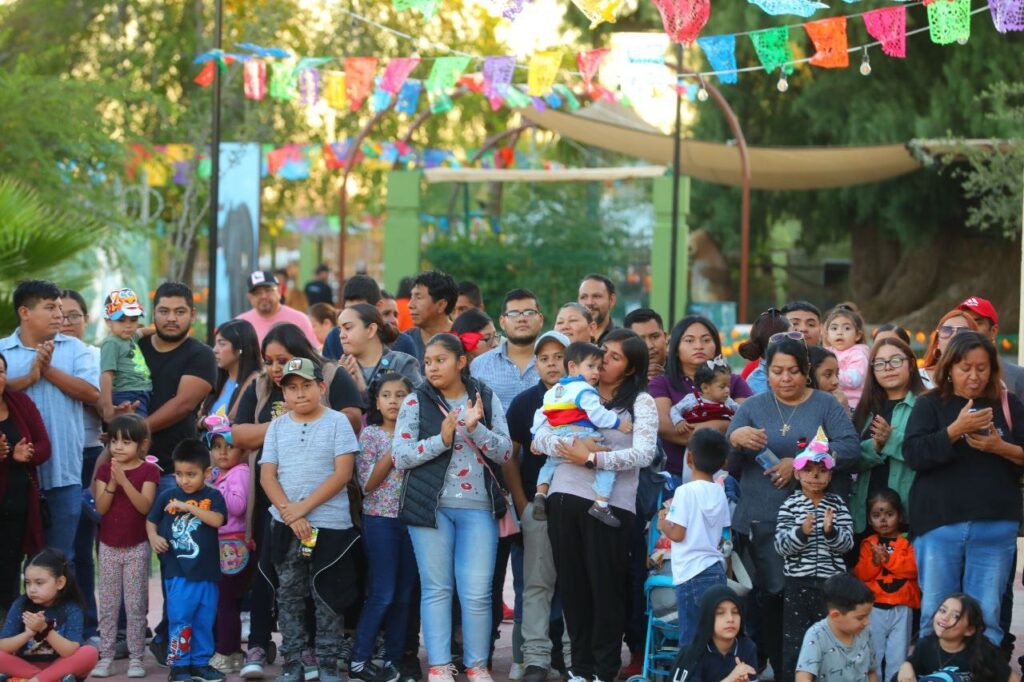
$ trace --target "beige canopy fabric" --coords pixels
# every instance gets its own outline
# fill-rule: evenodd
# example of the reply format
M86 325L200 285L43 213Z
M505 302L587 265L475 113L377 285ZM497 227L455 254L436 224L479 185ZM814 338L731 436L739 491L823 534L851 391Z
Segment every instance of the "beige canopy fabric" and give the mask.
M598 181L603 182L630 179L659 177L666 174L666 166L630 166L626 167L582 168L567 168L547 170L519 169L436 168L424 170L424 176L428 184L445 183L535 182L586 182Z
M752 188L768 190L814 190L878 182L913 172L921 168L923 164L902 144L854 147L749 147ZM544 128L582 143L633 156L652 163L672 165L673 138L639 119L632 110L620 105L601 102L570 113L549 109L544 111L528 108L519 110L524 117ZM735 187L741 186L742 177L739 152L734 144L715 143L684 139L681 148L682 173L692 178Z

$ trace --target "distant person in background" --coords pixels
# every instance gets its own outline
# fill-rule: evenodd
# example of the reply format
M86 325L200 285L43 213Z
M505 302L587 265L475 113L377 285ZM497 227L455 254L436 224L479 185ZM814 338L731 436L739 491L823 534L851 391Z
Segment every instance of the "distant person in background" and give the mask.
M376 280L366 274L359 274L347 279L342 293L343 309L359 304L366 304L376 307L383 317L385 308L394 310L394 299L386 300ZM340 360L344 352L340 334L340 327L329 331L323 342L322 353L329 360ZM388 345L388 349L416 357L416 347L411 340L400 334L396 334L397 338Z
M617 299L615 285L609 278L601 274L591 273L584 278L579 287L578 296L578 302L590 310L595 326L593 341L600 346L606 334L617 327L612 321L611 314L615 307Z
M632 311L626 315L623 326L637 333L647 344L649 356L648 377L658 376L664 373L664 369L667 357L668 336L664 328L662 316L651 308L640 308Z
M886 338L896 338L911 346L911 338L909 332L904 328L898 325L892 324L883 324L876 327L872 335L873 337L873 345L877 345L882 340Z
M990 301L972 295L965 300L957 307L968 315L977 326L979 332L987 336L997 348L996 339L999 332L998 316L994 307ZM1024 369L1000 357L1000 364L1006 389L1024 400Z
M490 317L485 313L475 308L471 308L456 317L451 332L459 338L471 362L481 355L497 347L500 342L500 338Z
M323 302L319 302L311 305L308 316L313 327L316 337L319 341L319 346L322 347L328 334L337 327L337 321L338 311L331 304Z
M565 335L572 342L592 342L596 328L590 310L585 306L576 302L567 302L559 310L555 322L554 329Z
M426 343L436 334L449 332L452 327L451 314L458 296L457 286L452 276L440 271L430 271L419 274L413 281L409 306L409 311L416 327L403 333L403 336L411 340L415 347L414 357L423 364Z
M765 392L768 388L768 380L765 361L764 357L771 339L777 334L789 331L790 324L782 312L775 308L770 308L758 316L752 324L748 340L740 344L738 351L741 356L752 363L756 363L756 367L744 377L752 392L756 394ZM795 329L791 337L801 338Z
M413 328L415 325L410 314L409 307L414 279L413 277L404 277L400 281L396 295L396 301L398 309L398 316L399 330L403 333Z
M474 309L484 311L484 307L481 290L476 283L467 280L458 283L457 287L458 291L458 296L453 313L457 317L467 310Z
M309 320L305 314L289 306L282 304L278 297L279 291L279 282L273 272L259 270L250 274L246 281L248 296L252 309L237 316L237 319L242 319L251 323L256 331L260 344L272 327L282 323L291 323L299 327L313 346L318 346L319 342Z
M282 272L285 286L283 303L288 306L301 311L307 310L310 304L307 300L305 295L298 283L299 269L297 262L291 262Z
M310 307L314 306L319 303L329 304L333 304L334 300L333 292L329 283L330 268L322 263L316 270L314 279L304 285L304 292Z
M398 318L399 314L398 305L395 296L382 288L381 293L381 300L378 307L385 322L391 326L400 333Z
M797 300L786 304L781 311L788 321L792 330L801 332L804 336L806 346L820 345L822 333L822 318L820 310L813 304L807 301Z

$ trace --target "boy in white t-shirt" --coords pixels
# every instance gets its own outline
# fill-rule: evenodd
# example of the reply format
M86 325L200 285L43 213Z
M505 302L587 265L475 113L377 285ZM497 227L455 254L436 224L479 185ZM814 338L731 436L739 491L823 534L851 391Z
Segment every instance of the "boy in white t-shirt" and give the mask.
M714 482L713 476L724 466L729 447L725 437L715 429L699 429L691 436L687 449L687 462L692 472L692 481L677 488L669 507L659 512L658 529L672 541L671 556L673 576L677 599L680 649L688 647L695 634L701 597L712 586L726 584L725 560L720 548L724 530L731 524L728 501L723 487Z

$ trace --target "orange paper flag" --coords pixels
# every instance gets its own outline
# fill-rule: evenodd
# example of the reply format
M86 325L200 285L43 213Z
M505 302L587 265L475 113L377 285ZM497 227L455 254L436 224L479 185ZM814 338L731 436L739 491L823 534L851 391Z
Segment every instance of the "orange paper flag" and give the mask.
M848 68L849 60L846 17L839 16L805 23L804 28L815 46L816 52L810 59L811 64L824 68Z

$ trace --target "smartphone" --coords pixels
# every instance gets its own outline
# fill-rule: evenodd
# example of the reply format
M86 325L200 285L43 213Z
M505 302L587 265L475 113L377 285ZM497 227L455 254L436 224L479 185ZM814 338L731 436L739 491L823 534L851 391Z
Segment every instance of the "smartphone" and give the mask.
M980 435L987 436L991 435L991 428L981 429L975 432ZM975 413L980 410L977 408L971 408L968 413Z
M754 458L760 466L765 470L766 470L779 464L780 462L779 458L770 450L766 448Z

